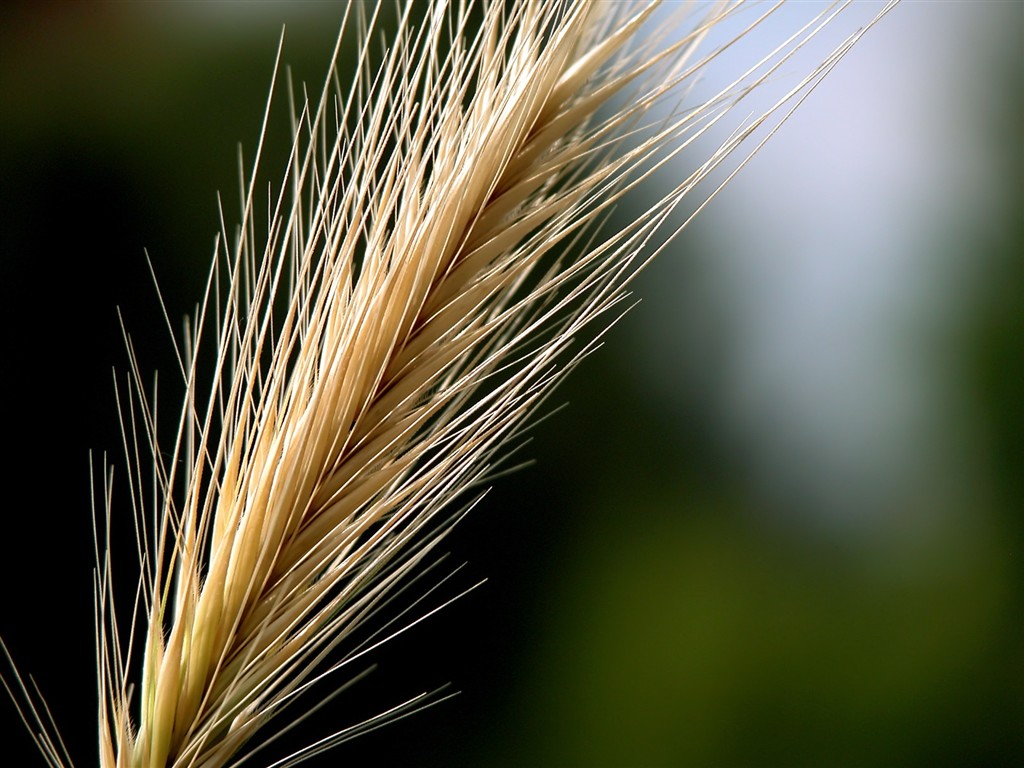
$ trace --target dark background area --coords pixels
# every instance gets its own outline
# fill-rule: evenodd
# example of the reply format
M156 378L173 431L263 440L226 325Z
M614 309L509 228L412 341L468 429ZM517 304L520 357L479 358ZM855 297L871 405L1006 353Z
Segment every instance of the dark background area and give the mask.
M998 95L989 103L952 85L943 108L951 121L971 109L994 174L984 221L951 233L936 226L935 257L972 266L969 302L935 291L914 298L944 320L930 340L943 353L927 387L946 388L960 421L918 431L907 449L926 457L935 445L951 446L952 464L918 462L916 477L821 479L813 493L780 479L817 471L812 450L777 450L778 472L765 474L745 459L764 436L744 431L721 404L745 341L712 265L721 243L714 226L737 227L727 207L691 229L635 286L645 301L555 395L571 406L537 427L524 456L537 464L502 480L447 541L451 564L465 563L448 595L486 578L485 584L372 655L378 669L310 723L303 735L313 738L448 683L460 695L417 716L364 736L311 763L440 766L873 766L1012 765L1024 757L1024 587L1022 502L1024 326L1021 196L1020 5L978 2L978 28L992 38L966 61ZM8 488L0 570L0 635L21 669L39 682L78 766L93 764L95 690L89 461L122 460L111 372L127 370L117 310L136 343L143 371L161 371L162 407L174 413L174 355L143 252L150 256L174 323L201 297L217 222L216 189L237 219L237 142L248 159L255 147L281 23L288 22L284 57L300 80L319 85L341 12L328 3L81 3L10 4L0 14L0 287L7 447L1 469ZM0 716L5 751L31 748L13 708L4 704ZM892 16L894 44L929 12L910 2ZM762 426L788 419L767 400ZM934 156L935 184L958 182L941 174L947 158ZM895 322L879 327L879 343L906 330ZM114 555L130 569L135 553L127 547Z

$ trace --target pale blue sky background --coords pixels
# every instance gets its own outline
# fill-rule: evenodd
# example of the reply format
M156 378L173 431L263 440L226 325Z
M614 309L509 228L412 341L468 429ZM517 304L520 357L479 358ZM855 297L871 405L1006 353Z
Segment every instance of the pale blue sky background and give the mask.
M1007 181L990 122L1002 95L994 62L1024 31L1024 11L1018 2L903 2L864 37L760 153L696 221L690 234L701 241L697 258L706 269L714 303L738 330L726 377L710 399L733 451L767 490L842 525L877 514L921 493L920 484L949 483L943 493L963 493L971 480L975 436L958 387L956 332L992 266L977 256L971 243L1005 219L1003 188ZM665 366L665 345L674 343L665 322L678 323L680 346L692 348L692 310L673 298L673 276L686 280L683 259L661 259L634 323L636 358L665 399L673 399L673 371ZM792 3L770 19L737 54L711 66L695 94L710 93L749 58L751 47L778 41L823 7L823 3ZM840 40L870 20L883 3L858 2L777 76L777 93ZM678 309L648 313L652 302Z

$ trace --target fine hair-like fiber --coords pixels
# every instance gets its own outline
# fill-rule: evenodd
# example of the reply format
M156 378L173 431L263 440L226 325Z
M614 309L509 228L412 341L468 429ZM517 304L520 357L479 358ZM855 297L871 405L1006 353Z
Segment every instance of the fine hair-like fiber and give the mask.
M862 34L854 33L778 102L750 119L633 221L613 231L600 227L617 201L688 148L845 7L830 6L737 80L700 104L687 103L687 87L732 39L705 51L702 44L715 26L746 13L738 39L763 22L778 5L702 4L652 25L660 3L576 2L569 0L438 0L425 4L405 0L395 29L387 31L380 7L347 4L334 59L351 33L358 35L356 78L343 84L332 71L313 94L296 87L275 68L274 103L289 102L293 142L285 168L264 167L261 141L244 187L240 226L222 225L201 306L176 349L186 396L172 441L157 440L156 409L126 333L131 375L117 384L142 578L136 595L114 594L109 540L120 514L109 508L111 475L98 470L96 584L99 764L105 768L211 768L236 764L302 717L314 703L302 695L326 677L349 681L353 662L445 601L435 599L410 617L389 614L390 600L425 568L445 534L481 497L547 395L625 309L625 286L693 217L680 214L682 200L766 123L769 135ZM42 701L16 673L4 681L50 767L72 765ZM439 701L437 693L411 699L369 721L345 727L274 765L292 765L377 725ZM263 131L278 115L268 99Z

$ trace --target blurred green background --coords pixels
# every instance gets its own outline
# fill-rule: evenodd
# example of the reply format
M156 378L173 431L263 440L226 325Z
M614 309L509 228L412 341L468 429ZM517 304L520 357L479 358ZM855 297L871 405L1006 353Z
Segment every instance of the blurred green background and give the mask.
M634 286L643 301L556 395L571 406L537 427L525 453L538 464L503 480L449 541L453 563L468 562L456 583L488 583L381 651L379 669L304 733L312 737L449 681L458 698L346 745L313 764L456 766L983 766L1024 762L1024 405L1024 273L1021 195L1021 4L1015 2L905 3L867 37L773 141ZM283 60L318 89L342 12L335 2L6 3L0 15L0 277L8 449L2 468L8 487L0 633L21 665L38 679L80 765L94 762L91 563L87 451L120 453L110 370L127 368L115 307L136 340L144 370L174 371L172 352L142 251L149 250L172 318L182 317L200 297L217 224L216 189L237 218L237 141L252 158L281 25L288 24ZM0 729L11 749L30 746L11 707L2 707ZM846 33L871 15L877 4L859 3ZM174 410L173 378L166 374L164 409ZM794 15L765 30L778 36ZM274 131L288 134L280 112Z

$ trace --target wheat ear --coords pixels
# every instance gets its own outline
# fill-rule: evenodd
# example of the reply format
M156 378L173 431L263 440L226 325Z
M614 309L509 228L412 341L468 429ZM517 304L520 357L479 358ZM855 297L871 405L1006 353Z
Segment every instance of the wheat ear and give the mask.
M743 9L733 2L706 8L687 33L673 41L637 35L659 4L434 0L419 23L411 21L418 4L406 1L396 33L375 68L369 63L380 20L349 5L344 25L360 28L360 74L348 89L329 76L318 100L294 99L292 154L263 219L257 214L259 155L242 198L242 227L219 238L205 298L178 354L187 395L172 450L164 452L157 443L155 407L145 394L137 364L119 390L142 577L126 635L115 611L110 544L111 509L97 532L99 759L104 768L212 768L240 761L255 735L319 679L349 663L377 638L355 642L355 634L423 561L495 471L509 441L571 366L621 312L625 284L686 223L671 219L682 199L763 123L786 112L854 44L855 34L770 110L750 121L629 226L591 241L595 226L622 195L706 131L841 10L829 8L728 87L698 106L653 120L649 111L691 80L718 51L698 58L698 45L711 28ZM41 751L53 767L72 763L23 687ZM288 758L295 763L376 723L348 728ZM150 452L155 501L147 498L141 453ZM755 13L740 35L758 25L777 5ZM406 703L384 718L428 704L427 696ZM204 372L202 350L212 350L212 376ZM109 475L96 495L110 499Z

